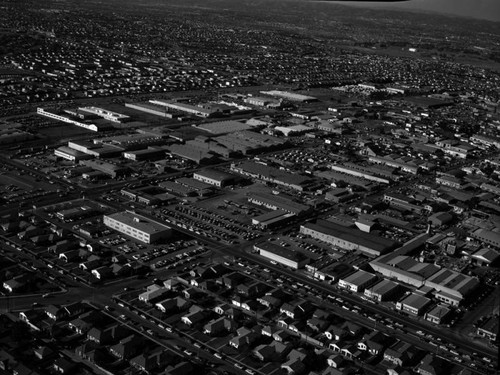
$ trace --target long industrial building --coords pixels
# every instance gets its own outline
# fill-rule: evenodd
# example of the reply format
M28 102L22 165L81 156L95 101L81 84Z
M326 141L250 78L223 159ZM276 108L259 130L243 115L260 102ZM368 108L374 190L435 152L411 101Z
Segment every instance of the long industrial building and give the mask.
M99 131L99 127L95 124L91 123L86 123L79 121L73 119L67 116L60 115L44 109L39 107L38 109L37 107L37 114L54 119L55 120L60 121L81 127L91 131L95 131L95 132Z
M231 171L232 171L264 181L270 182L289 188L300 191L307 190L310 186L314 184L314 179L285 171L259 163L251 161L245 161L238 164L231 164Z
M166 108L164 107L146 103L125 103L125 107L157 116L171 119L172 118L175 116L171 113L167 112Z
M350 275L345 278L339 280L338 285L341 288L347 289L353 292L362 292L368 287L374 284L378 281L378 277L374 274L362 270L358 270L353 274Z
M182 112L194 115L200 117L206 118L214 116L218 112L211 109L192 105L190 104L172 101L158 100L150 100L149 102L155 105L162 106L168 110Z
M290 199L284 197L282 194L278 195L274 195L266 193L253 193L248 196L248 202L258 205L266 207L272 210L281 210L291 214L300 215L310 211L310 206L302 204L295 202Z
M395 241L371 234L363 232L357 229L340 225L326 220L319 220L315 223L308 223L300 226L301 233L323 241L346 250L358 250L372 257L376 257L386 253L396 248L397 244Z
M133 238L148 244L157 242L160 240L168 238L172 235L172 229L169 227L132 212L127 211L103 216L103 223L107 226Z
M82 107L78 108L78 111L91 114L105 119L112 122L121 123L126 122L130 120L130 116L129 116L108 110L102 108L90 106L91 107Z
M388 278L395 279L403 283L419 288L425 285L435 290L434 294L436 298L447 304L457 306L474 292L480 283L477 278L469 276L428 263L419 262L412 258L412 257L394 254L388 254L370 262L370 266L377 272Z
M260 255L265 257L271 260L289 267L296 269L303 268L310 260L303 254L299 252L288 249L267 241L254 245L254 250L258 252Z

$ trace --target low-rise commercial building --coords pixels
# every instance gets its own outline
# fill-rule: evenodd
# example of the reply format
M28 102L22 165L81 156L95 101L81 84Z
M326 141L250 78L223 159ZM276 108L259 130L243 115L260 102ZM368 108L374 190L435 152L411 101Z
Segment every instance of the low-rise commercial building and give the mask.
M364 295L369 298L376 301L381 302L396 299L401 293L403 288L397 283L390 280L384 279L373 286L364 290Z
M221 188L227 186L232 185L236 183L237 177L232 174L217 170L213 169L203 169L192 174L194 179L208 184L214 186Z
M451 311L452 310L447 307L442 305L437 305L425 314L425 319L430 322L436 324L441 324L449 318Z
M231 120L221 121L201 124L196 127L199 129L215 135L220 135L239 131L248 130L253 128L253 126L244 122Z
M396 176L391 174L385 174L385 176L382 176L376 172L375 172L374 168L368 168L362 167L353 163L346 163L342 165L338 164L333 164L329 167L334 171L340 172L349 175L365 179L371 181L379 183L387 184L391 184L392 180L396 178Z
M338 285L340 287L357 293L362 292L368 287L372 285L377 282L378 278L376 275L362 270L358 270L358 271L350 275L345 278L339 280Z
M479 285L479 281L477 278L469 276L444 268L443 268L430 277L425 281L425 285L435 289L436 290L435 297L445 303L452 305L457 306L474 292Z
M275 228L280 226L285 225L295 218L297 215L281 210L275 210L252 218L252 225L259 226L264 229Z
M315 183L312 178L292 173L276 168L263 164L250 161L245 161L238 164L231 164L231 170L240 174L264 181L270 182L289 188L300 191L306 190Z
M288 249L267 241L254 245L254 250L258 252L262 256L266 258L286 266L296 269L303 268L310 260L303 254L299 252Z
M100 160L80 160L80 164L90 167L94 170L108 175L113 178L122 177L130 174L130 169L127 167L114 164Z
M132 151L128 151L123 153L123 157L130 160L137 161L152 161L159 160L165 157L165 150L159 148L149 147L146 149Z
M424 207L417 204L414 199L401 194L395 193L388 194L384 194L383 200L388 203L392 207L401 209L406 210L420 214L424 211Z
M310 236L346 250L358 250L372 257L379 256L388 252L397 246L397 242L392 240L361 231L351 227L347 227L331 222L324 220L319 220L315 223L308 223L300 226L300 233Z
M169 238L172 234L172 229L169 227L147 218L132 212L126 211L108 215L104 215L103 219L103 223L107 226L133 238L145 243L154 243L164 239Z
M79 113L80 112L92 114L103 118L109 121L119 123L123 123L131 120L129 116L108 110L102 108L90 106L91 107L82 107L78 108Z
M125 103L125 107L157 116L171 119L175 117L175 115L171 113L167 112L166 108L162 106L155 105L146 103Z
M287 212L296 215L300 215L309 212L311 208L309 206L295 202L287 198L282 195L276 195L265 193L253 193L248 196L248 201L251 203L268 208L272 210L279 210Z
M492 341L496 341L498 337L499 329L499 321L498 316L490 316L477 327L477 335L488 339Z
M500 249L500 233L498 232L493 231L481 228L476 230L471 233L471 237L479 241Z
M92 158L93 156L71 148L66 146L62 146L54 150L54 155L61 158L78 163L80 160L84 160Z
M277 90L271 90L269 91L261 91L260 93L262 94L280 98L285 99L296 102L301 102L306 103L318 101L318 99L314 97L295 93L285 91Z
M64 115L60 115L49 110L48 110L41 108L37 108L37 114L54 119L55 120L60 121L81 127L91 131L95 131L95 132L99 131L99 127L96 124L83 122L76 120Z
M431 299L416 293L412 293L404 298L404 299L396 304L396 308L409 313L413 315L418 315L416 316L422 315L425 310L431 303Z
M174 101L156 100L150 100L149 103L156 105L166 108L166 110L171 111L178 112L182 112L204 118L213 117L220 114L218 110L214 110L210 108L202 108L204 107Z

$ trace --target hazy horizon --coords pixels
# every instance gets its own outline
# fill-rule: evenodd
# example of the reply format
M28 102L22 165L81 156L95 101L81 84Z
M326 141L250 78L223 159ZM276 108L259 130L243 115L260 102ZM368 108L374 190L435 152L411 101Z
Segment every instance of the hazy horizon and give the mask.
M344 2L338 2L338 4L343 4L351 6L359 6L364 7L406 10L438 13L442 14L488 20L496 22L500 22L500 0L411 0L409 1L390 3L380 3L364 1L354 3Z

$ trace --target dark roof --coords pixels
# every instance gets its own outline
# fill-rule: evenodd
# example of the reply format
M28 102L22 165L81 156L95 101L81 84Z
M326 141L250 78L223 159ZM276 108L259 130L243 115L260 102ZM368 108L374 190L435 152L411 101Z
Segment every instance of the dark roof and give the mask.
M395 241L371 234L363 232L359 230L342 226L325 220L318 220L315 224L311 223L306 224L303 226L344 240L382 252L393 248L398 244Z

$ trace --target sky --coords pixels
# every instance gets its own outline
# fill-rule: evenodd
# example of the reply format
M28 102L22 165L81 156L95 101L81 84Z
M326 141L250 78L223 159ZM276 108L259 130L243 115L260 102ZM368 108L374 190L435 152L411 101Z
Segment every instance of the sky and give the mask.
M393 9L416 10L436 12L447 14L488 20L500 22L500 0L411 0L407 1L394 3L375 3L371 2L343 3L351 5Z

